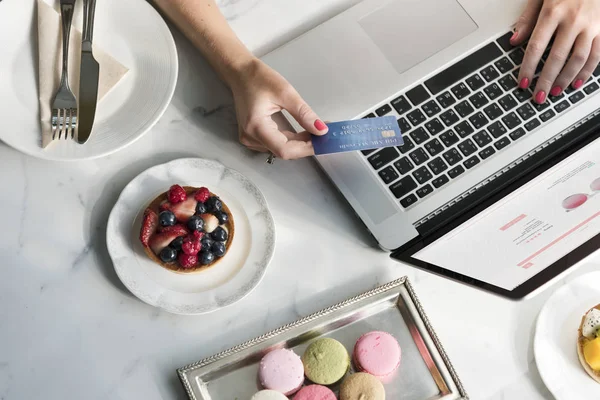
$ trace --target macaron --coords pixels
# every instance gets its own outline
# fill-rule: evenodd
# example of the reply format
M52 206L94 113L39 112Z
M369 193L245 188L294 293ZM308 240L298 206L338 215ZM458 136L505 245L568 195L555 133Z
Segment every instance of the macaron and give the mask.
M378 331L374 331L365 334L360 337L354 347L353 359L357 370L371 374L381 378L389 376L399 367L401 359L401 349L396 339L389 333Z
M280 392L272 390L263 390L258 392L251 397L251 400L288 400L288 398Z
M294 400L337 400L335 394L328 388L324 386L318 385L311 385L303 387L294 397Z
M300 357L291 350L282 348L270 352L263 357L260 363L259 370L259 380L264 388L277 391L287 396L292 394L299 390L304 381L304 367Z
M383 385L377 377L366 373L356 373L345 379L340 388L340 400L385 400L385 390Z
M329 338L322 338L311 343L302 356L302 361L304 365L304 372L307 378L316 384L325 385L330 385L335 383L342 379L349 369L350 363L350 358L348 353L344 346L336 340Z

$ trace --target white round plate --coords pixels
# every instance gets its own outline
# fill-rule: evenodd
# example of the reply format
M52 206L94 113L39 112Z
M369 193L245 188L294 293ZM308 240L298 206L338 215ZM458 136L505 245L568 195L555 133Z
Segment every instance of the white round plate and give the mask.
M584 370L579 361L577 353L577 345L578 331L583 315L591 308L600 303L600 272L592 272L580 277L560 288L551 296L542 309L538 318L534 342L534 350L536 362L541 376L545 384L557 400L567 400L600 399L600 385L591 378Z
M170 312L180 314L199 314L211 312L240 300L259 284L273 255L275 244L275 227L264 196L254 184L240 173L213 161L191 158L177 160L150 168L133 179L124 189L110 215L107 230L107 246L117 274L125 286L142 301ZM193 274L179 274L165 269L147 257L139 240L139 234L143 212L149 203L175 183L195 187L205 186L222 198L230 209L235 223L235 234L227 254L213 267L205 271Z
M86 144L80 145L71 140L51 144L45 149L41 148L41 131L39 119L38 76L37 21L36 0L2 0L0 4L0 47L1 51L0 74L0 119L0 140L20 151L35 157L52 160L65 161L97 158L117 151L136 141L157 122L166 109L171 99L176 85L178 70L178 61L175 43L167 25L153 7L144 0L104 0L96 3L94 42L130 70L102 100L98 105L93 132Z

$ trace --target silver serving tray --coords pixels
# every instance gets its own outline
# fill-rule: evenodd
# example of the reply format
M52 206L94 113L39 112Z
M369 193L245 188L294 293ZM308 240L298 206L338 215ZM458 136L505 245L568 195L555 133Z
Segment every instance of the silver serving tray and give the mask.
M328 336L337 339L351 352L356 341L362 334L374 330L387 331L396 337L402 349L401 367L385 385L387 399L400 400L440 400L469 399L457 375L408 280L404 277L289 324L235 347L177 370L180 378L191 400L249 400L252 395L261 389L258 379L258 365L262 357L271 350L283 347L293 349L298 355L302 355L307 345L317 337ZM331 388L337 392L337 387Z

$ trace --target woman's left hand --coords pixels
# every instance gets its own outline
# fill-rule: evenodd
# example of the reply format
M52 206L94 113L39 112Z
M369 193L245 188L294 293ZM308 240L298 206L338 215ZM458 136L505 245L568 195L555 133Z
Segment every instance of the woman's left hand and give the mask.
M528 88L533 79L537 66L550 42L554 38L550 53L545 63L533 93L536 103L543 103L549 94L555 96L571 85L576 89L580 88L590 77L600 61L600 0L529 0L526 9L517 22L514 34L510 44L519 45L529 38L525 55L519 74L519 87Z

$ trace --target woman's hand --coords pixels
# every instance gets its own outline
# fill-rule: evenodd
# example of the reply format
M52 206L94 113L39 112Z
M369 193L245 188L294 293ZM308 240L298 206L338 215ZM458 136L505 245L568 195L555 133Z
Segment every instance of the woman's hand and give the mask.
M229 82L234 98L239 128L239 138L241 143L250 149L261 152L270 151L280 159L295 159L314 155L314 150L310 139L311 135L323 135L328 131L327 127L304 101L290 83L275 71L258 59L253 59ZM272 115L284 109L306 130L298 134L288 131L280 131Z
M203 53L233 93L235 102L241 143L254 150L271 152L282 159L294 159L314 155L310 134L323 136L327 131L327 127L303 100L297 92L283 77L252 55L235 34L220 11L215 0L153 0L161 9ZM288 131L280 131L271 116L285 108L306 131L298 134Z
M519 87L528 88L535 73L536 68L549 43L555 37L550 52L534 90L534 98L537 103L543 103L549 94L555 96L560 94L569 85L578 90L588 79L600 61L600 0L529 0L526 9L518 21L511 41L512 45L518 45L530 38L519 74Z

